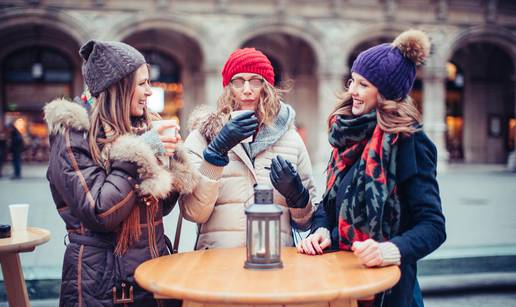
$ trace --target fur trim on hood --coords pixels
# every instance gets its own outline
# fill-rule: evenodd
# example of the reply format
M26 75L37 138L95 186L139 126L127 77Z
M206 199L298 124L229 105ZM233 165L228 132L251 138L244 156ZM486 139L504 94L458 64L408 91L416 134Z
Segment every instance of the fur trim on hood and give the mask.
M216 112L212 107L205 105L200 105L193 110L188 121L188 127L190 131L197 129L200 133L207 141L209 144L217 134L228 120L227 116L221 113Z
M197 171L191 165L188 161L186 155L181 147L177 147L175 156L171 161L171 165L170 170L164 167L159 165L155 155L150 146L143 142L135 135L122 135L113 144L110 154L110 159L117 159L123 161L135 162L138 166L138 171L143 179L140 185L141 189L144 193L151 194L159 198L164 198L172 191L177 191L181 193L191 193L198 181L199 176ZM90 121L88 112L86 108L78 103L63 99L56 99L44 106L44 116L48 126L50 134L62 133L67 129L74 129L80 131L87 131L90 126Z
M90 126L89 116L86 109L77 103L61 98L60 99L56 99L51 102L46 104L44 108L44 117L49 129L49 134L63 133L65 129L73 129L81 131L87 131Z

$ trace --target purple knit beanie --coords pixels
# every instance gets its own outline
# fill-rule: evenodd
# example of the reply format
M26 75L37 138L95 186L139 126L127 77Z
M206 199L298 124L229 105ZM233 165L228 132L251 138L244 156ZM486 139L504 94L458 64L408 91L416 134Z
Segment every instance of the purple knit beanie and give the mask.
M381 95L390 100L399 100L403 99L407 96L413 85L416 75L416 66L421 64L428 56L430 49L430 42L428 37L424 32L417 30L409 30L402 33L391 43L385 43L370 48L360 53L353 63L351 71L361 75L370 82L377 87Z

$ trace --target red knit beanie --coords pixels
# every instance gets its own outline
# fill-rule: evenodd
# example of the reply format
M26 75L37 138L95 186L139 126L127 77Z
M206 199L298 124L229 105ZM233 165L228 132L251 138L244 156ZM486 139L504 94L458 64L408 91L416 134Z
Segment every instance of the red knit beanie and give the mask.
M261 52L253 48L236 49L230 56L224 66L222 71L223 83L223 87L227 86L235 74L244 73L254 73L260 75L271 84L274 85L274 73L272 65L268 58Z

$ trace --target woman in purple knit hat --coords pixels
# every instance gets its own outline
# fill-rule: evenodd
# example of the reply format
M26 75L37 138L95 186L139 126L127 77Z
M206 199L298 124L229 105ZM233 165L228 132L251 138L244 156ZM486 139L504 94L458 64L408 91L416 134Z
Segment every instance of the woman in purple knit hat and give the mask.
M427 34L417 30L410 30L402 33L393 42L375 46L359 54L351 69L352 74L345 92L340 95L336 107L328 118L329 140L333 148L327 170L326 191L313 219L312 232L298 247L299 252L311 255L322 254L324 249L352 250L363 265L369 267L399 265L401 272L400 281L391 289L375 296L374 301L360 301L361 306L414 306L413 293L420 293L416 280L416 262L436 249L445 241L445 220L442 212L436 173L437 152L435 146L422 130L421 115L409 95L416 75L416 66L422 63L429 54L430 44Z

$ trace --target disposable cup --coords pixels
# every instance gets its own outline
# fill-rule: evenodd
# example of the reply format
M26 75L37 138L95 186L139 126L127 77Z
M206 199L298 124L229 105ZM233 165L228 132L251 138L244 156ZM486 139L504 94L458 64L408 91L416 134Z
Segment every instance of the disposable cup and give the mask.
M233 118L243 113L249 112L249 110L237 110L239 111L234 111L230 113L230 117ZM247 138L241 141L241 143L251 143L253 141L253 137L252 135Z
M152 124L153 128L157 128L156 129L164 125L172 124L176 124L177 126L177 121L174 119L169 119L167 120L158 120L152 121ZM177 129L173 127L165 129L162 133L162 135L175 137L177 134Z
M13 231L23 230L27 229L28 213L29 208L29 204L10 204L9 207L11 219L11 224Z

